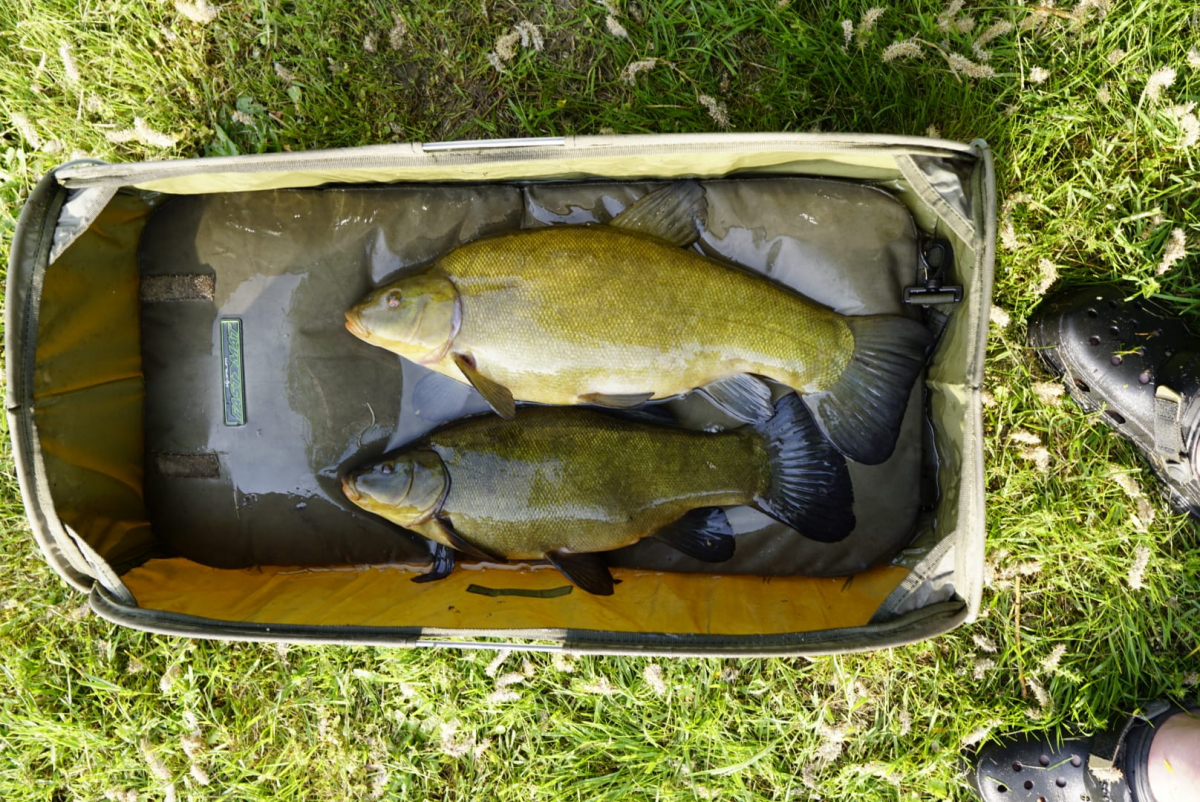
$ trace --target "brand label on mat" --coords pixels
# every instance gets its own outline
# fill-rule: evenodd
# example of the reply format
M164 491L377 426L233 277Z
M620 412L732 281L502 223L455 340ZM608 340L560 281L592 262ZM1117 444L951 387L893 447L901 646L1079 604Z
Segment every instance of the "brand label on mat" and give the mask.
M246 423L242 336L242 320L235 318L222 318L220 322L223 394L224 398L224 421L227 426L239 426Z

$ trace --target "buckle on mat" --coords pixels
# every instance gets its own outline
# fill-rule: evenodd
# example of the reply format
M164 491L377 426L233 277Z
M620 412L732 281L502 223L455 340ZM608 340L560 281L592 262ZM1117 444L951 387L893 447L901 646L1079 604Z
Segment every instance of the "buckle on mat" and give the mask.
M937 305L962 302L963 294L962 285L944 285L948 271L954 260L952 246L948 240L934 237L923 238L919 245L918 252L919 260L917 278L918 284L904 288L903 300L906 304L929 305Z

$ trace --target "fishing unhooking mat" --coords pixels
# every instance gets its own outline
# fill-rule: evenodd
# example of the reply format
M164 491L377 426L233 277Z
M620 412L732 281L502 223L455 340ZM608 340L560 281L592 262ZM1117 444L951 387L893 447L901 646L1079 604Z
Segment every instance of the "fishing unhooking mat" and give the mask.
M524 648L643 654L810 654L875 649L936 635L974 617L981 589L984 535L980 387L994 253L994 185L987 145L903 137L765 134L610 137L385 146L324 152L116 165L72 162L47 175L25 203L11 253L7 296L8 418L26 511L39 546L52 566L107 619L143 630L203 637L405 645L505 643ZM856 527L837 544L813 541L746 506L726 510L737 544L732 560L707 564L649 539L607 556L617 583L613 596L588 595L536 560L498 564L465 556L449 577L424 584L411 581L430 568L430 542L350 504L339 485L347 470L420 438L440 425L489 408L472 388L359 341L346 330L344 312L372 288L480 237L542 226L607 223L640 197L684 178L700 179L708 213L696 251L766 276L844 315L904 314L929 326L937 345L912 391L893 455L879 466L850 463ZM711 405L689 399L665 405L682 425L700 430L732 425Z

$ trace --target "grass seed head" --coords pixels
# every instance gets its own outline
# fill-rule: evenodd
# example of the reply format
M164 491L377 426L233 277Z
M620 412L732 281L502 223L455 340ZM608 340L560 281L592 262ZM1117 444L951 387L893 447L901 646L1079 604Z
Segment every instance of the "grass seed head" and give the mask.
M64 70L64 76L68 85L73 86L78 85L81 81L81 76L76 59L73 54L73 49L71 45L65 41L61 43L58 51Z
M646 72L654 68L658 63L658 58L649 58L636 61L630 63L622 70L620 78L623 82L629 85L634 85L639 74Z
M606 16L605 23L610 34L619 38L628 39L628 32L618 19L616 15L610 13Z
M522 48L532 48L535 52L541 52L544 48L544 39L539 29L533 23L524 20L515 24L513 30L518 34Z
M1057 266L1048 259L1043 258L1039 260L1038 266L1040 274L1039 284L1035 289L1035 294L1041 296L1057 281L1059 274Z
M218 15L219 9L213 6L206 0L196 0L196 2L187 2L183 0L176 0L174 4L176 11L191 21L202 25L206 25L214 21Z
M895 42L885 48L882 54L882 59L885 63L899 59L918 58L923 55L923 51L919 43L914 40L910 39Z
M659 696L664 695L667 691L667 687L663 677L663 671L661 665L657 664L648 664L643 673L643 677L654 693Z
M844 39L844 43L842 49L845 52L854 35L854 23L849 19L843 19L841 23Z
M1175 227L1171 232L1167 240L1161 260L1156 269L1156 274L1161 275L1166 273L1178 262L1187 256L1185 231L1181 228Z
M714 98L708 95L701 94L697 96L698 102L705 107L713 121L721 128L729 128L729 120L726 107Z
M400 50L407 30L407 25L405 19L398 14L393 13L393 27L389 30L388 37L389 45L392 50Z
M865 11L857 27L857 35L860 42L862 41L866 34L873 30L878 20L888 10L884 7L873 7Z
M1163 67L1153 73L1148 79L1142 96L1153 103L1159 100L1163 91L1174 83L1176 76L1176 71L1170 67Z
M369 54L373 54L377 52L378 36L377 32L370 32L364 36L363 47L364 51Z
M1130 567L1127 578L1128 584L1131 590L1141 590L1145 588L1144 576L1151 554L1149 549L1145 546L1138 546L1135 552L1135 556L1134 561Z
M1061 383L1054 381L1040 381L1034 383L1032 387L1034 394L1041 402L1051 406L1057 406L1061 405L1061 399L1064 393L1064 389Z
M16 129L26 141L33 150L40 149L42 141L35 128L26 116L20 113L13 113L10 118L13 125Z
M992 67L975 63L966 57L958 53L950 53L947 57L948 62L953 72L963 74L971 78L977 79L994 77L995 72Z
M1047 673L1052 673L1057 670L1062 659L1066 652L1067 647L1066 644L1058 644L1045 659L1042 663L1042 670Z
M997 653L997 647L994 641L986 636L978 633L977 633L972 636L976 646L986 653Z
M1014 25L1010 22L1005 20L993 24L980 33L976 39L975 44L982 46L987 44L999 37L1012 32Z
M995 659L987 658L981 658L974 661L972 675L975 680L983 680L987 672L995 669L996 665Z
M1049 78L1050 74L1048 71L1043 68L1034 66L1029 73L1029 79L1032 83L1039 84L1044 83Z
M1001 329L1005 329L1010 325L1011 319L1009 313L997 305L993 304L989 314L989 321Z

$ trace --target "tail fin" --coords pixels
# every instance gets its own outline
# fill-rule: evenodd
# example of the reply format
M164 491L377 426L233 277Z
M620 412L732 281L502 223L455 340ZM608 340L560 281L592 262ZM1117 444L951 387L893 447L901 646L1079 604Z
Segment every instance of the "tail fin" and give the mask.
M845 459L823 435L798 395L790 393L776 403L774 416L753 428L762 438L770 460L771 487L764 497L756 499L755 506L770 516L810 538L823 542L837 542L849 535L856 523L853 511L853 491Z
M871 465L882 463L893 453L901 424L914 382L925 364L927 349L932 342L932 334L920 323L905 317L881 315L845 318L854 337L854 351L850 363L832 387L825 391L805 396L805 400L822 430L842 454L862 464Z

